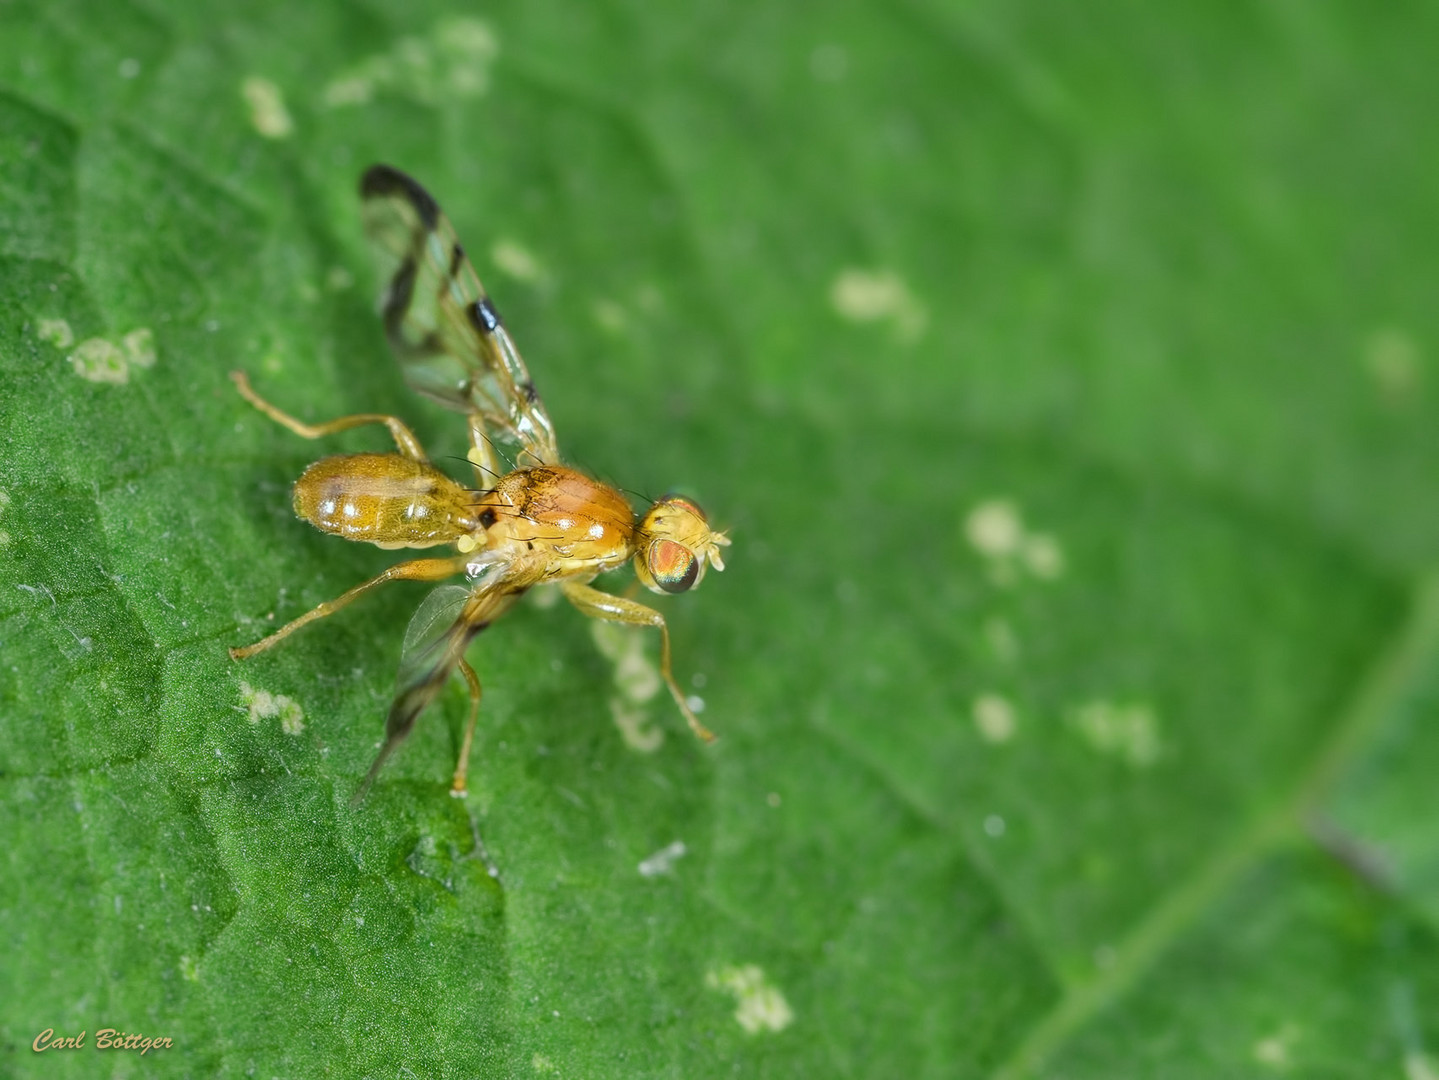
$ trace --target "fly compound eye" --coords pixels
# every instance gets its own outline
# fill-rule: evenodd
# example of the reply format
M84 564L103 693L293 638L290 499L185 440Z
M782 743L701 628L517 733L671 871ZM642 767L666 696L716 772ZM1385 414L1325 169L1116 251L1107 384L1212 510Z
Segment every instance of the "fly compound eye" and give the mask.
M655 539L649 547L646 559L648 568L656 583L665 593L678 594L688 591L696 582L700 567L700 561L693 552L681 544L665 539Z
M657 507L665 506L692 515L702 523L708 521L705 513L695 501L686 497L672 493L665 496L657 503Z

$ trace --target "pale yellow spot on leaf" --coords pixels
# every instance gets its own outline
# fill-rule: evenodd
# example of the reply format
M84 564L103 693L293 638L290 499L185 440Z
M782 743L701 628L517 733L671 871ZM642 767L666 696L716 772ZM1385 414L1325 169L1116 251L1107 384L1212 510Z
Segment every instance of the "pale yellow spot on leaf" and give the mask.
M129 364L142 368L152 368L156 361L156 354L153 331L148 328L138 328L126 334L122 340L122 346Z
M433 35L445 74L448 89L458 97L473 97L485 93L489 88L490 67L499 54L499 42L490 25L482 20L471 17L456 17L441 22Z
M972 707L972 714L975 725L981 736L991 743L1001 743L1009 741L1015 734L1017 727L1017 717L1015 708L1007 699L999 694L982 694L974 700Z
M1121 758L1134 767L1149 767L1158 760L1161 750L1157 721L1151 708L1144 704L1121 705L1105 700L1097 700L1083 705L1075 710L1071 718L1073 724L1094 749L1104 754Z
M70 347L74 342L74 334L66 319L43 319L39 321L37 331L40 338L58 348L65 349Z
M1287 1069L1291 1064L1291 1049L1301 1033L1293 1024L1285 1024L1279 1031L1257 1041L1251 1051L1255 1061L1271 1069L1279 1071Z
M259 76L250 76L243 81L241 89L242 94L249 107L251 124L260 135L272 139L282 139L292 134L294 129L293 122L284 102L281 90L274 82Z
M282 730L285 734L293 736L301 734L305 728L303 711L297 702L283 695L279 695L276 700L279 707L279 716Z
M1418 346L1412 336L1397 328L1389 327L1374 332L1365 343L1363 349L1363 365L1383 396L1391 403L1398 403L1412 396L1419 386L1422 372L1421 358Z
M627 746L641 753L653 753L663 744L665 736L662 729L652 724L648 710L627 701L622 697L617 695L610 698L609 704L613 720Z
M922 335L927 324L928 315L923 305L913 296L905 282L891 270L874 271L852 268L841 271L830 287L830 302L835 311L843 318L860 323L887 322L892 326L898 339L906 342L916 340Z
M1439 1070L1428 1056L1418 1051L1411 1051L1405 1055L1404 1064L1404 1072L1405 1080L1439 1080Z
M627 327L629 320L628 314L623 306L614 301L606 299L598 299L591 304L591 313L597 324L605 331L616 334L623 332Z
M323 98L325 104L333 108L366 104L372 99L375 86L374 78L366 71L333 80L326 88Z
M125 355L115 344L103 338L91 338L81 343L69 357L75 372L81 377L94 382L121 384L128 382L129 370Z
M661 690L662 678L658 668L645 650L645 636L643 628L627 627L615 623L595 621L592 625L592 636L601 653L615 664L614 683L629 702L644 703L655 697Z
M179 970L182 977L187 981L198 981L199 976L198 967L198 962L194 959L186 955L179 956Z
M455 99L473 98L484 94L489 89L491 68L500 51L499 40L488 23L474 17L456 17L439 21L426 35L402 37L389 52L368 57L332 80L323 91L324 104L333 108L365 105L380 91L394 91L414 98L425 104L440 105Z
M794 1021L794 1014L781 992L767 981L763 972L756 964L713 969L706 974L705 981L710 988L724 990L733 995L737 1006L734 1017L743 1029L751 1035L765 1031L778 1032L788 1027Z
M1039 580L1053 581L1062 575L1065 565L1063 550L1057 538L1048 533L1029 531L1018 508L1012 500L996 497L976 505L965 518L963 527L966 538L972 547L988 561L990 577L998 585L1006 586L1015 584L1026 573Z
M1009 500L997 499L982 503L974 508L967 517L965 523L965 533L970 543L982 556L995 557L1011 555L1019 549L1024 537L1023 525L1016 506Z
M1063 573L1064 565L1063 553L1058 541L1052 535L1040 533L1026 535L1022 556L1027 567L1034 576L1047 580L1054 580Z
M493 244L490 253L491 259L498 268L511 277L524 282L533 284L545 279L546 272L534 254L518 242L508 238L500 238Z

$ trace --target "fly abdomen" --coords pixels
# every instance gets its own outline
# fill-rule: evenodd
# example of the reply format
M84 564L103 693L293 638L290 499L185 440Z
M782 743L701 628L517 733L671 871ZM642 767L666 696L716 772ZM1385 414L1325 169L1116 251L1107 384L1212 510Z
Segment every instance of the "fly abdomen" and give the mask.
M429 463L396 454L366 454L328 456L309 467L295 484L293 495L295 513L318 529L351 540L369 542L383 548L426 547L449 543L475 529L470 492Z

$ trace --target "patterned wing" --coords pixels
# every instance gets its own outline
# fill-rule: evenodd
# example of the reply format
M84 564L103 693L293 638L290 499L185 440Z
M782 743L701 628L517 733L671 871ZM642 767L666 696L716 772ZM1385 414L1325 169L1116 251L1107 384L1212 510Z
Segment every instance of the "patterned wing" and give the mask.
M388 165L374 165L361 178L365 227L375 246L387 284L381 303L386 334L410 387L450 408L480 417L490 435L517 446L531 459L520 464L555 463L559 458L552 425L525 366L447 220L432 197L415 180Z

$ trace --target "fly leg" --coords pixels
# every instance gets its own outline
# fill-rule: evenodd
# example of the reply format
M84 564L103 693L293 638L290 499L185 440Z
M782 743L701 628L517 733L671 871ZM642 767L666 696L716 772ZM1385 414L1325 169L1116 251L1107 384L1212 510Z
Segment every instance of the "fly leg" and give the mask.
M612 595L582 584L570 582L562 583L560 587L567 599L586 616L628 625L658 628L662 634L661 673L675 701L694 734L704 742L713 742L717 737L699 721L687 702L671 671L671 651L668 627L661 613L636 601Z
M472 594L453 625L424 655L393 701L386 719L386 738L351 802L353 807L361 802L388 759L410 734L418 717L443 688L452 670L458 665L470 685L471 713L468 730L456 769L456 783L463 785L468 765L468 752L479 703L479 680L463 655L469 643L507 609L530 586L507 581L503 587L495 587ZM463 786L457 792L452 786L452 794L462 794Z
M322 603L266 637L248 646L230 648L229 652L233 660L242 660L268 649L306 624L334 613L368 591L387 582L401 580L438 581L464 572L468 557L462 557L415 559L395 565L375 577L352 588L334 600Z
M247 375L241 371L234 371L229 374L242 396L252 405L276 422L304 438L314 439L371 423L386 425L402 456L426 463L428 458L414 433L398 418L383 414L353 414L319 425L309 425L289 415L259 396L250 385Z
M492 441L485 430L482 418L477 414L472 414L469 419L470 445L467 458L474 469L479 488L486 491L491 490L508 470L502 472L499 466L499 457Z
M469 663L462 658L458 662L458 666L467 683L470 699L469 717L456 765L451 791L452 797L463 798L467 790L467 773L471 748L481 700L482 688L477 674Z

